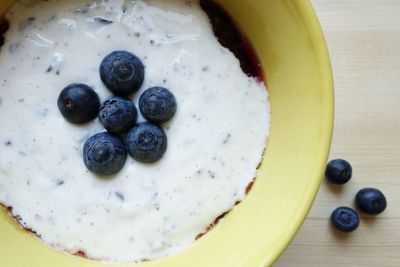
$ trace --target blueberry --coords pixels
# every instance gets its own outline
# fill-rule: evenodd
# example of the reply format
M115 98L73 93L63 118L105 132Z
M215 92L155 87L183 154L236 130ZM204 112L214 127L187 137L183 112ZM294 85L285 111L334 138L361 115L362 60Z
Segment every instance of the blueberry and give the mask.
M163 130L155 124L145 122L138 124L129 131L126 140L127 145L129 153L134 159L141 162L148 163L154 162L160 159L166 150L167 146L167 138Z
M99 119L107 131L114 133L122 133L127 131L131 128L136 124L137 116L137 111L135 106L133 102L128 99L121 97L115 96L111 96L100 106Z
M84 163L90 171L103 176L115 174L117 172L123 167L127 157L127 152L123 141L117 136L113 134L106 132L102 132L96 134L92 136L85 142L83 150L83 155Z
M359 225L360 220L359 217L358 213L353 209L348 207L338 207L332 212L331 217L331 221L336 228L340 231L345 232L350 232L355 230Z
M171 119L174 115L177 107L175 98L173 94L167 89L162 87L152 87L143 92L139 100L139 108L143 116L149 121L156 123L160 123L165 122Z
M140 59L133 54L126 51L115 51L105 57L101 63L100 68L100 77L103 82L114 94L122 96L127 96L139 90L139 89L143 82L144 78L144 66Z
M339 184L344 184L348 182L351 179L352 175L352 168L350 164L346 161L342 159L337 159L330 161L327 166L325 173L326 178L332 182L332 183Z
M85 123L94 119L97 115L99 111L100 102L97 93L93 89L88 86L84 84L75 83L69 85L62 90L58 98L57 104L60 111L64 118L70 122L78 124Z
M356 204L359 209L364 213L370 215L377 215L383 212L386 208L387 204L386 199L382 192L380 190L373 188L364 188L359 191L356 195Z

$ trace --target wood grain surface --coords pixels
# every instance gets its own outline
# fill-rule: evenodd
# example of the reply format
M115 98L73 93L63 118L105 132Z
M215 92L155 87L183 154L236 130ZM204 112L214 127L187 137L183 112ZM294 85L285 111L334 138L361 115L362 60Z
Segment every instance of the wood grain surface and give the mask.
M312 0L325 33L332 61L335 84L336 107L334 135L330 158L344 158L353 164L353 179L345 186L334 186L324 181L311 211L303 226L289 247L274 266L278 267L295 266L299 267L326 266L393 266L400 267L400 0ZM354 233L342 234L333 230L329 223L329 215L335 207L342 205L354 206L353 202L356 192L363 187L375 187L381 189L387 197L388 207L384 213L374 218L361 215L361 225Z

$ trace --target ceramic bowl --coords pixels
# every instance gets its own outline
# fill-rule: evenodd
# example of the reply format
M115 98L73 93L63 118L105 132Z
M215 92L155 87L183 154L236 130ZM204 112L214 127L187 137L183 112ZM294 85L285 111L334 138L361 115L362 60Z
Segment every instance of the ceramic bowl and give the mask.
M219 2L235 20L251 41L260 59L264 69L270 94L271 110L271 123L270 136L266 153L253 188L243 202L234 208L214 229L181 253L158 260L137 264L136 267L214 267L254 267L271 265L285 249L303 222L313 202L323 175L331 141L334 103L332 78L329 57L323 34L311 4L308 0L220 0ZM47 247L18 226L5 212L0 211L0 266L61 267L79 266L84 267L98 267L107 265L81 258L60 253ZM13 1L2 0L0 4L0 13L4 12Z

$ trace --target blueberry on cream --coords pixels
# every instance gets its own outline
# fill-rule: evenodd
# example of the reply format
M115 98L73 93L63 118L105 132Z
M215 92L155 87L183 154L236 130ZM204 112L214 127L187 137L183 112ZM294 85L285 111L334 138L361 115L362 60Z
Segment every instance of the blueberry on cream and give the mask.
M144 66L140 59L135 55L129 52L125 51L114 51L105 57L101 63L100 68L100 75L101 79L106 86L110 90L117 95L126 96L130 95L139 90L139 89L143 82L144 78Z
M106 176L111 175L116 173L124 166L127 156L127 154L124 143L118 136L111 134L107 132L102 132L94 135L87 140L84 145L83 150L83 156L84 162L87 168L91 171L99 175Z
M106 130L112 133L122 133L126 132L135 125L137 118L137 111L135 106L133 102L126 98L115 96L111 96L104 101L100 106L99 119L102 124Z
M129 131L126 138L126 142L128 149L130 155L135 159L141 162L146 163L150 163L154 162L158 160L162 157L165 152L167 148L167 138L164 132L161 128L154 124L144 122L146 123L139 123Z
M177 107L176 100L174 96L168 89L161 87L153 87L144 91L139 100L139 108L143 116L149 121L156 123L162 123L167 121L171 119L174 115L176 111Z
M74 83L69 85L62 90L58 98L57 104L60 111L63 116L67 120L72 123L80 124L88 122L94 119L98 115L100 103L99 98L96 92L91 88L87 85L78 83Z

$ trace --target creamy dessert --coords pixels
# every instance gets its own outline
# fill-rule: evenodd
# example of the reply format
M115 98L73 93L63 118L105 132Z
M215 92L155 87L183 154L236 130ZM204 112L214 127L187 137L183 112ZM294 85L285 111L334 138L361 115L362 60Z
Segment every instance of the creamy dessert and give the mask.
M22 226L31 230L46 244L58 250L102 261L118 263L135 262L170 255L187 247L220 215L229 210L246 196L246 188L255 176L265 148L269 129L269 110L268 93L263 83L243 73L238 59L226 48L222 46L214 35L209 19L197 1L177 0L125 1L121 0L99 1L88 0L68 1L40 1L18 2L5 14L10 26L0 51L0 202L9 207ZM94 89L102 102L112 94L99 78L99 65L104 57L114 50L132 51L145 65L145 77L139 92L131 96L137 107L140 94L150 87L165 86L175 95L178 107L173 118L162 126L168 138L168 148L160 160L152 164L138 162L129 157L121 171L110 177L100 177L87 170L82 159L83 144L91 135L105 130L98 120L82 125L71 124L61 116L57 106L57 97L64 87L72 83L85 83ZM145 121L139 116L138 121Z

